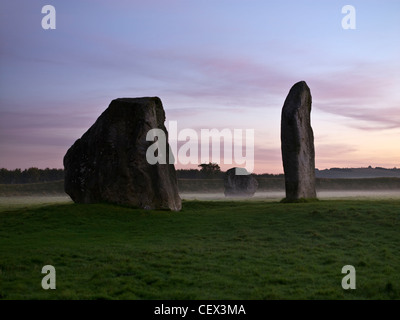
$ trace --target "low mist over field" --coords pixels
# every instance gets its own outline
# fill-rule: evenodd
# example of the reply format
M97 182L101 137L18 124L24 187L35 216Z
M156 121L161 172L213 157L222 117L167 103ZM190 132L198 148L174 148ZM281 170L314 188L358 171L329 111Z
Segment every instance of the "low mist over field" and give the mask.
M369 191L361 190L350 190L346 191L330 190L332 191L326 190L317 192L318 199L323 200L333 199L342 200L352 199L357 200L363 200L396 199L400 199L400 190L367 190ZM203 192L205 193L181 193L180 195L182 199L193 200L216 200L223 201L230 200L243 201L243 198L226 198L223 193ZM254 200L279 201L285 197L285 191L263 191L261 192L256 192L254 196L251 198L246 199L246 201L250 201Z
M331 190L317 191L317 195L320 200L350 200L377 200L400 199L400 190L351 190L345 191ZM0 196L0 211L12 209L36 206L41 205L60 204L73 203L69 196L65 195L41 196L43 195L32 195L30 196L13 196L9 197L5 196ZM221 201L243 201L244 199L240 197L225 197L223 192L209 192L184 192L180 193L180 197L184 200ZM252 198L246 198L245 201L266 201L270 202L275 201L279 201L285 197L285 191L261 191L256 193Z

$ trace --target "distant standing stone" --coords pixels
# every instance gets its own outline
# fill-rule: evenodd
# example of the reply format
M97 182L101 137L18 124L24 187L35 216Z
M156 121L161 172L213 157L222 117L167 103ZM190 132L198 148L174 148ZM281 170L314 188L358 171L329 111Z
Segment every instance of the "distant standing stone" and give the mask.
M310 118L312 99L309 87L307 86L306 82L302 81L295 84L291 89L284 103L281 120L281 147L284 171L285 175L286 201L290 201L297 200L302 198L307 199L316 198L315 179L315 155L313 131L310 122Z
M226 197L252 197L255 193L258 187L258 183L256 179L252 175L248 174L247 170L245 168L231 168L225 173L224 180L224 185L225 189L224 193ZM238 171L242 171L242 175L236 175L236 169L238 169Z
M163 130L168 138L166 129L164 125L165 115L161 100L157 97L147 98L122 98L113 100L109 106L81 138L77 140L67 152L64 158L65 176L65 190L75 203L93 203L106 202L149 209L164 209L177 211L181 210L181 200L178 193L176 174L174 164L149 164L146 159L146 151L155 141L146 141L146 136L149 130L156 128ZM168 144L166 152L171 152Z

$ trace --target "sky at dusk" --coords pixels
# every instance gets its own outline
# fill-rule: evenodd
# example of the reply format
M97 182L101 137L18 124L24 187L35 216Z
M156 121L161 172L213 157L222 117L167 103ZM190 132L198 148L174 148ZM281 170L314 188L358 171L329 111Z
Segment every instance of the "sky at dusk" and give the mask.
M3 0L0 7L0 168L62 168L65 152L88 129L114 98L156 96L161 98L166 114L166 123L176 121L179 129L191 128L198 132L202 129L254 129L255 173L283 173L280 147L280 119L283 103L292 85L303 80L310 86L313 101L311 119L314 132L317 168L377 166L391 168L400 166L400 1L342 1L190 0L107 1L103 0L59 1ZM44 30L41 25L43 6L49 4L56 8L56 30ZM356 9L356 29L342 29L342 8L350 4ZM178 164L177 168L197 167ZM221 163L223 169L232 168Z

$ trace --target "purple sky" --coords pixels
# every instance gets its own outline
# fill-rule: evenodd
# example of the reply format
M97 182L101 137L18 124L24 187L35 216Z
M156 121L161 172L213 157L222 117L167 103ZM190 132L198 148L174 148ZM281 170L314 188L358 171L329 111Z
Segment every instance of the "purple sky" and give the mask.
M255 129L255 172L279 173L283 171L280 152L280 113L285 97L294 83L305 79L313 96L312 124L315 138L317 168L367 166L400 167L400 1L277 1L213 0L81 1L58 1L4 0L1 6L0 20L0 166L9 169L35 167L62 168L62 159L67 150L92 124L113 99L120 97L159 96L163 102L167 118L178 122L178 128L207 129ZM43 30L41 9L48 3L56 8L56 30ZM352 4L356 10L356 30L342 29L342 6Z

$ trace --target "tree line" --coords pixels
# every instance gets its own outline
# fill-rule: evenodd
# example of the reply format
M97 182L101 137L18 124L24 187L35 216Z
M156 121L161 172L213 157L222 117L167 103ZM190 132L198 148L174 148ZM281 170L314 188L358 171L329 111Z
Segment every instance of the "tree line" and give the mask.
M48 182L62 180L64 179L64 169L39 169L35 167L23 170L19 169L12 170L8 170L4 168L0 168L0 184L20 184L31 183ZM221 170L219 165L215 163L209 163L207 164L200 164L198 169L180 169L176 170L177 179L223 179L225 172ZM283 177L283 175L263 174L257 174L258 177L266 178Z
M62 180L64 179L64 169L39 169L35 167L23 170L19 169L12 170L8 170L4 168L0 168L0 184L20 184L31 183L48 182ZM199 165L200 170L194 169L180 169L176 170L177 179L214 179L223 178L224 172L221 171L219 165L214 163L210 163L208 164L203 164Z
M64 169L52 169L48 168L44 169L40 169L33 167L28 169L22 170L21 169L9 170L2 168L0 170L0 184L15 184L34 183L55 181L64 179Z

